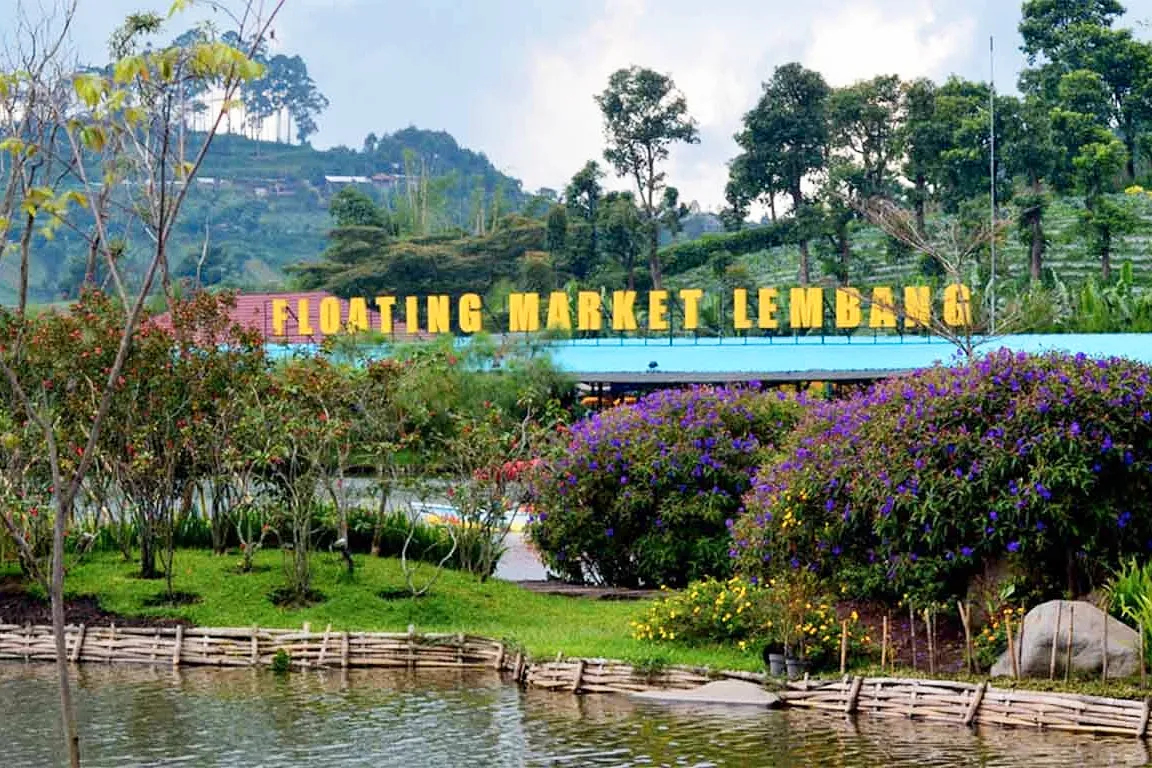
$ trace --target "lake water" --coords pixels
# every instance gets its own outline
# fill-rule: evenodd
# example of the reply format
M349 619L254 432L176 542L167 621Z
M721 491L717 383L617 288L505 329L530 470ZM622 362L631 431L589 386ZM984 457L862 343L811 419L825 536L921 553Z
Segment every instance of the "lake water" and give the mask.
M994 729L973 732L957 727L862 717L855 721L804 711L777 712L706 707L678 708L633 701L623 696L584 696L517 689L493 675L472 673L418 674L365 671L314 671L281 676L256 670L170 669L87 665L76 675L85 767L216 766L231 768L390 766L413 768L457 766L836 766L840 768L992 766L1135 766L1149 763L1148 747L1134 739L1085 737ZM19 768L58 765L55 684L51 665L0 664L0 766Z

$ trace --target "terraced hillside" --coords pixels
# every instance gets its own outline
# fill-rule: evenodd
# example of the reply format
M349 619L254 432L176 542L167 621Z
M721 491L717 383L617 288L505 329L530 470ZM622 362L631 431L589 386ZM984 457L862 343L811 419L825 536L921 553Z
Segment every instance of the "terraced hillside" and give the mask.
M791 285L797 281L799 251L794 244L734 256L728 265L718 259L668 278L669 287L676 288L689 286L717 290L733 283L756 285ZM1065 198L1054 202L1048 212L1045 225L1050 242L1044 267L1064 283L1077 284L1100 273L1099 256L1091 251L1086 239L1078 230L1077 213L1082 206L1077 199ZM854 283L900 283L916 278L922 267L916 255L892 256L884 233L872 226L859 223L852 232L852 259L850 275ZM1137 285L1152 286L1152 198L1147 194L1115 196L1138 220L1137 230L1116 242L1112 258L1114 267L1130 261ZM1011 229L1007 238L998 248L998 274L1002 280L1026 279L1028 272L1028 250ZM827 279L838 255L832 252L831 243L816 243L812 251L813 279Z

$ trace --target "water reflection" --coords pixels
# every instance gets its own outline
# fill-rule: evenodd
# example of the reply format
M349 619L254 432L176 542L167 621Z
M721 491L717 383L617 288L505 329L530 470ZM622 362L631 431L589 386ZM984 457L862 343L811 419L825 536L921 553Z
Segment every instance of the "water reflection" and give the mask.
M945 768L964 766L1135 766L1149 763L1147 746L1134 739L1084 737L989 728L975 733L956 727L863 717L854 721L802 711L779 712L703 707L667 707L617 696L573 696L542 691L521 691L488 674L318 671L279 677L260 671L87 666L77 672L85 766L193 766L402 766L412 768L451 766L823 766L863 768L933 765ZM0 670L0 739L5 767L57 765L54 674L50 666L1 665Z

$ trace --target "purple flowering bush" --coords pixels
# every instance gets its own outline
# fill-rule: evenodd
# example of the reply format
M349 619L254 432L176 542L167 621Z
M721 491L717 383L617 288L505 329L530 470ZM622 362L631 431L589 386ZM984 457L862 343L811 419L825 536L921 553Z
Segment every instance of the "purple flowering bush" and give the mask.
M1031 356L1000 350L963 367L932 369L882 383L850 399L812 406L776 461L765 464L746 499L747 511L734 528L734 547L741 571L762 576L787 569L807 568L848 582L861 597L909 596L926 601L960 595L986 565L1006 560L1024 586L1036 592L1081 591L1100 581L1125 555L1152 551L1152 513L1152 369L1129 361L1054 354Z
M800 406L790 397L753 388L694 388L656 392L634 403L598 413L574 425L539 468L531 484L533 514L527 531L551 569L569 579L624 586L685 585L689 580L712 576L725 577L733 568L729 527L741 511L742 497L750 488L753 472L769 449L796 423Z

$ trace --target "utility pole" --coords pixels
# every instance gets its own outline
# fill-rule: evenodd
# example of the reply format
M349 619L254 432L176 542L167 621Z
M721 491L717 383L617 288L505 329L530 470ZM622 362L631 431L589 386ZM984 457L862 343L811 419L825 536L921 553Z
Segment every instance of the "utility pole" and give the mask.
M996 330L996 231L997 219L996 215L995 160L995 124L994 37L990 36L989 52L990 56L990 121L989 125L990 141L990 278L989 286L990 302L990 334L994 335Z

